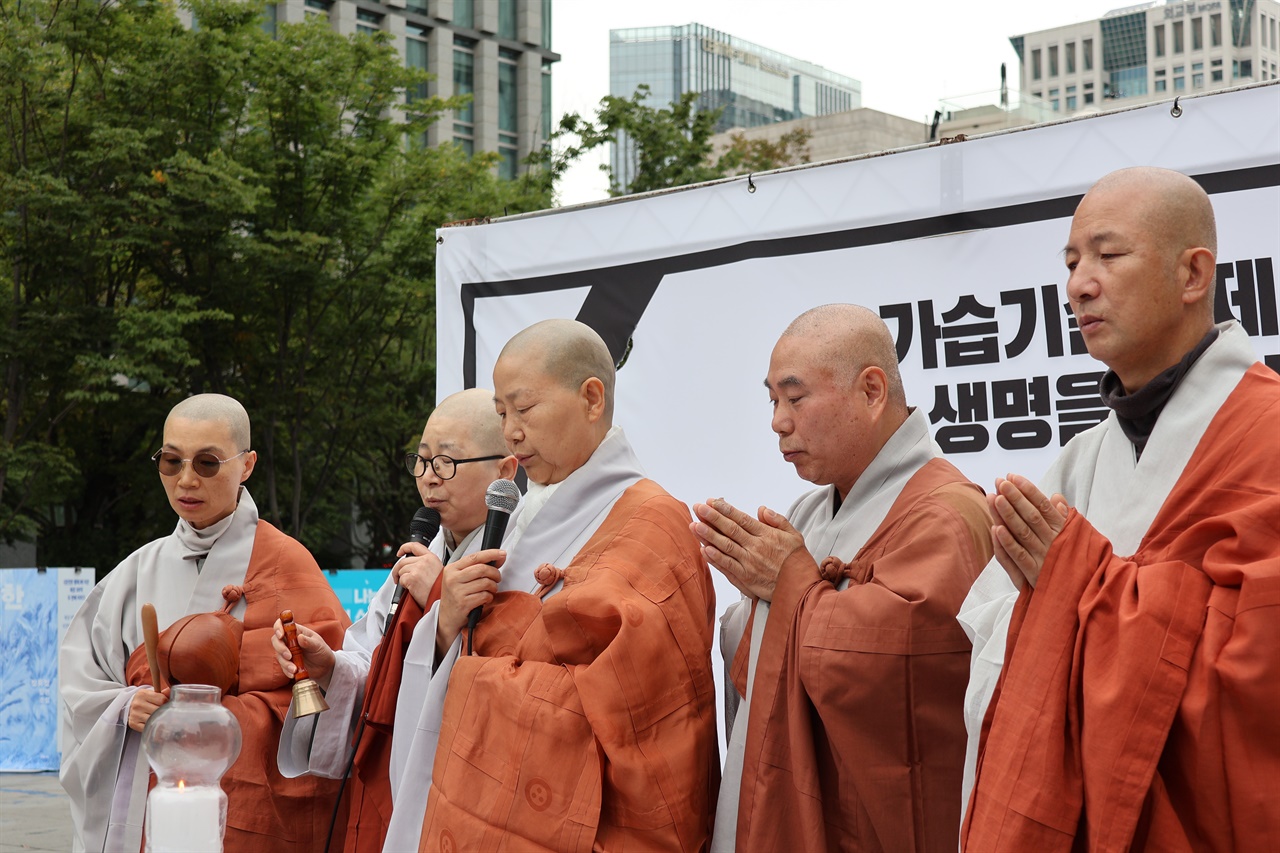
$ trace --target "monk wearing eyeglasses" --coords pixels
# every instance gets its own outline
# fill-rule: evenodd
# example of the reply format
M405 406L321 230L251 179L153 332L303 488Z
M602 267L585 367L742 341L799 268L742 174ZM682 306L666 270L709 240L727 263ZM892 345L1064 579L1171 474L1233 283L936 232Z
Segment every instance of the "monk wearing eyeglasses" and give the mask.
M276 765L276 745L291 696L290 679L277 667L271 643L272 626L284 605L334 647L340 644L350 621L309 551L261 518L245 484L258 459L251 447L249 417L240 402L219 394L203 394L186 399L172 409L164 425L163 445L152 458L178 523L174 532L135 551L93 589L70 625L59 653L63 753L60 778L71 799L75 850L138 851L142 846L146 798L151 776L141 744L141 731L152 714L168 700L168 685L156 692L146 659L139 606L153 603L161 632L187 615L220 611L239 624L239 671L236 683L221 700L239 721L243 739L240 756L221 781L229 799L224 850L311 851L323 847L338 783L314 777L283 779Z
M486 490L494 480L514 478L518 461L506 448L490 390L472 388L453 394L440 402L427 420L416 452L406 454L404 463L426 507L439 513L440 528L430 543L409 541L399 548L400 558L361 619L348 630L341 649L333 652L319 635L300 623L297 632L307 670L325 690L328 712L298 719L292 708L285 721L277 758L285 775L306 773L341 779L348 772L346 853L416 849L427 804L429 778L417 771L433 762L435 743L426 695L434 667L437 631L442 626L456 635L470 608L491 598L483 589L488 566L474 567L457 595L441 598L443 568L481 550L487 514ZM278 663L286 674L294 675L292 657L279 626L275 641ZM387 620L397 585L405 591L397 618ZM518 504L507 530L513 531L521 510Z

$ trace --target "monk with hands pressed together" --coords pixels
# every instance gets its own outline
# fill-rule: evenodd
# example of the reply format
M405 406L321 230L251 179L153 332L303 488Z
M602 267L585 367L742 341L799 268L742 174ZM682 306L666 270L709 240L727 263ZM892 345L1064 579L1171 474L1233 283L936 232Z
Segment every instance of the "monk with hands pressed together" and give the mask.
M1090 355L1107 366L1099 392L1111 412L1104 422L1072 439L1038 486L1017 475L997 481L992 534L996 559L975 583L959 616L975 645L966 711L969 739L963 848L971 851L1213 851L1273 849L1280 836L1280 714L1280 450L1280 379L1261 362L1237 321L1215 322L1217 228L1209 197L1193 179L1165 169L1132 168L1106 175L1085 194L1073 217L1065 251L1068 297Z
M714 850L954 851L960 821L959 795L964 745L962 704L970 646L954 617L969 586L990 557L990 519L981 491L940 456L922 412L907 405L890 332L878 315L856 305L827 305L807 311L790 325L774 347L765 384L774 407L772 423L783 456L802 478L819 487L798 499L786 516L763 507L755 519L719 499L695 506L694 534L702 541L703 556L746 596L724 616L721 648L732 668L725 684L732 727L712 846Z

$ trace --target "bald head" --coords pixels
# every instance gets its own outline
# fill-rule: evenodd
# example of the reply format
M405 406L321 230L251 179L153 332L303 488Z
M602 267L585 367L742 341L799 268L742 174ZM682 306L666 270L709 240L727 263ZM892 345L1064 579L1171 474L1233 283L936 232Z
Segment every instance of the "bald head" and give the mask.
M1196 181L1176 171L1153 167L1133 167L1110 173L1095 183L1086 195L1086 199L1103 197L1124 199L1130 210L1133 222L1156 241L1171 266L1181 254L1190 249L1204 248L1217 257L1217 237L1215 215L1208 195ZM1212 317L1214 290L1211 286L1201 306L1201 315Z
M830 303L807 311L790 324L773 348L765 384L773 407L771 426L779 440L779 450L802 478L817 485L833 485L842 499L908 417L895 348L887 327L876 314L860 306Z
M827 304L806 311L794 320L783 333L782 337L802 337L818 344L824 364L837 375L851 381L869 366L877 367L885 373L890 408L906 413L906 401L894 342L887 326L877 314L861 306L849 304Z
M590 327L576 320L550 319L535 324L516 334L502 349L499 359L514 358L530 360L540 365L543 372L557 383L570 390L577 392L586 380L595 377L604 385L604 423L606 427L612 424L615 383L615 369L613 360L603 339Z
M1132 199L1134 214L1151 233L1162 235L1171 251L1178 252L1188 248L1204 247L1217 254L1216 222L1211 202L1207 194L1196 181L1176 171L1153 167L1134 167L1113 172L1103 177L1092 186L1088 193L1122 193Z
M226 424L230 436L238 450L251 450L249 416L241 403L231 397L219 394L207 393L192 396L180 402L171 409L165 421L166 430L171 421L182 419L204 422L220 422Z
M1103 177L1085 195L1074 213L1063 257L1067 267L1066 293L1089 354L1109 367L1128 393L1134 393L1193 349L1214 326L1213 304L1216 275L1216 231L1211 203L1203 190L1190 178L1168 170L1146 167L1121 170Z
M436 407L428 420L428 424L451 419L469 433L477 455L506 455L507 451L501 429L501 422L494 409L492 390L473 387L446 397Z

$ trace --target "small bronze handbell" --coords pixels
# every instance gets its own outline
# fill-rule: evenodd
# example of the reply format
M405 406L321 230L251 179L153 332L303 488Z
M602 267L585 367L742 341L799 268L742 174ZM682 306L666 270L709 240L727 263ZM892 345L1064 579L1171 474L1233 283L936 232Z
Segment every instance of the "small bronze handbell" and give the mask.
M294 708L295 718L301 718L313 715L328 710L329 707L318 684L314 679L308 678L293 683Z
M291 610L283 610L280 615L285 642L290 652L295 669L293 691L294 714L297 719L316 714L330 709L317 682L309 676L305 666L303 654L297 638L297 629Z

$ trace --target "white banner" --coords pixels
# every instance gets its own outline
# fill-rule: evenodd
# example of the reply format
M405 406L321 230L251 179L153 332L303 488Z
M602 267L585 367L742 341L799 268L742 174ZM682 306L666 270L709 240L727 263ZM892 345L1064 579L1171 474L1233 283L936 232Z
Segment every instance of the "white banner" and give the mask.
M625 363L619 372L616 414L651 476L688 504L719 495L748 510L762 504L783 510L808 487L779 456L763 381L773 343L789 321L808 308L828 302L856 302L879 312L895 333L909 402L927 412L935 437L954 464L985 488L1008 471L1039 477L1070 436L1105 417L1095 386L1104 367L1086 354L1065 303L1063 251L1073 210L1087 187L1109 171L1133 165L1159 165L1192 175L1211 193L1219 228L1217 313L1239 319L1268 363L1280 371L1276 271L1280 248L1280 85L1268 84L1180 100L1178 117L1166 103L965 141L785 171L683 190L438 231L438 398L473 385L489 386L496 354L511 335L541 318L574 316L595 327ZM738 594L724 582L718 585L721 610Z

